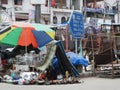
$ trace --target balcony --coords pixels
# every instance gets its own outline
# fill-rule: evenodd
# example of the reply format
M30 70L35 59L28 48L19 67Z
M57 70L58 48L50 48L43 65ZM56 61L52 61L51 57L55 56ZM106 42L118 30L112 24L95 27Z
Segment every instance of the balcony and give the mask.
M87 8L89 7L86 8L84 7L83 11L96 13L103 13L104 11L104 9L100 8Z
M118 12L115 10L105 10L105 14L114 15Z
M90 8L86 7L86 9L84 6L83 11L94 13L96 13L105 14L103 13L110 15L114 15L118 12L117 11L116 9L109 9L97 8ZM105 10L105 11L104 12L104 10Z

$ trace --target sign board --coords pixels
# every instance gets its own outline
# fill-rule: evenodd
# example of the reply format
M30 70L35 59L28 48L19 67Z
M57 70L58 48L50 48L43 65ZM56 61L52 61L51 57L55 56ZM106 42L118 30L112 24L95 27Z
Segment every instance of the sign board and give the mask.
M45 0L30 0L31 2L31 4L45 4Z
M72 13L68 23L69 27L69 30L73 37L74 38L83 38L84 36L84 24L83 17L82 13L81 13L77 11L73 11L73 13Z

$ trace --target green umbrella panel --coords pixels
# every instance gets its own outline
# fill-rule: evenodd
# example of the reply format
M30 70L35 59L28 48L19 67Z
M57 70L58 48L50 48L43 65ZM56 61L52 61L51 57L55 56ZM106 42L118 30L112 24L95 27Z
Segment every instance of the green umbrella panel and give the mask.
M0 43L13 46L16 46L18 43L19 38L22 31L22 28L16 28L14 29L5 36L4 37L0 42Z

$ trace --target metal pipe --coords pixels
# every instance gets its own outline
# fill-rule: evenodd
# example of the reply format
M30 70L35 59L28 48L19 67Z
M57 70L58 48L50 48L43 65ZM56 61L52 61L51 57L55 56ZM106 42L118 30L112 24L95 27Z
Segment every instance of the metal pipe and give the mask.
M105 16L106 18L105 11L106 11L105 6L105 0L104 1L104 14L103 18L104 18L103 22L105 23Z
M0 24L2 22L1 17L1 12L2 8L1 5L2 7L1 0L0 1Z
M68 24L66 27L66 51L69 51L68 46Z
M117 2L118 14L118 23L120 23L120 1L118 0Z

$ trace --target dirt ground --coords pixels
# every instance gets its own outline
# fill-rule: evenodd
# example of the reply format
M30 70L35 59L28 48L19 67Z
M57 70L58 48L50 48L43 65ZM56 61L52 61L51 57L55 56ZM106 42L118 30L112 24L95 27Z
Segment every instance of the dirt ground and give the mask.
M0 83L0 86L1 90L120 90L120 83L119 85L120 81L120 78L110 79L112 78L106 78L92 77L89 77L85 78L81 78L81 83L74 84L70 84L54 85L15 85L3 83Z

